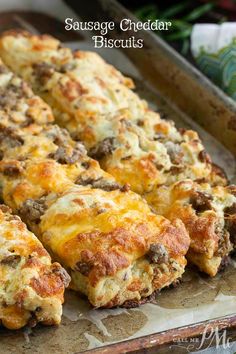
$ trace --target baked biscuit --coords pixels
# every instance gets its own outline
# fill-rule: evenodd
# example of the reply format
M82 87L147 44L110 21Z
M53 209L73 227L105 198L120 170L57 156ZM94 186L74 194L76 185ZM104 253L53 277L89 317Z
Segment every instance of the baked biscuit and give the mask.
M17 113L20 121L24 121L25 111L17 105L17 98L14 107L4 102L3 109L8 114L0 125L0 149L1 153L0 170L1 193L4 200L27 224L35 233L54 258L62 263L71 275L72 279L71 287L87 295L94 307L133 306L147 300L151 294L172 283L183 274L186 263L185 257L190 241L183 223L177 219L170 222L163 217L155 215L144 200L129 189L128 185L120 185L115 179L100 168L98 163L87 156L85 148L79 143L72 140L66 131L49 123L40 125L34 122L24 125L18 123L10 117ZM5 95L7 95L9 87L5 85ZM21 103L23 103L24 92L20 96Z
M121 305L137 304L146 299L154 292L170 284L180 277L184 271L186 263L185 256L189 246L189 237L182 222L178 219L170 222L163 217L155 215L141 197L125 188L120 188L118 184L112 185L109 180L89 180L87 186L73 184L69 181L64 184L60 173L55 175L54 167L50 172L41 172L41 162L29 162L29 169L26 163L15 176L6 174L5 166L10 162L3 159L0 164L2 186L4 199L23 218L53 256L65 266L72 278L72 287L87 295L91 303L96 307L109 307ZM32 173L32 169L36 169L36 173Z
M217 186L213 187L206 183L198 184L190 180L185 180L176 183L171 186L161 186L155 192L154 190L146 195L146 199L156 212L167 217L170 221L177 216L183 221L189 233L191 241L187 257L189 261L197 265L203 271L212 276L216 274L220 267L225 261L230 252L235 249L236 243L236 186Z
M169 285L182 276L186 263L184 256L189 246L189 239L182 222L175 220L171 223L166 219L151 212L148 206L137 194L130 192L120 192L120 190L108 191L97 188L75 186L68 190L58 197L50 196L43 200L44 211L40 218L40 222L36 226L39 230L40 238L44 244L68 270L72 279L71 288L86 294L91 304L96 307L106 307L138 305L156 291ZM39 221L34 219L34 208L38 209L37 204L40 200L34 202L26 200L20 212L30 219L32 224Z
M18 329L26 325L34 326L39 322L46 325L60 324L62 312L62 304L64 300L64 290L68 285L70 280L69 276L63 268L57 263L51 263L51 259L49 255L35 236L29 231L19 217L11 214L8 206L0 205L0 230L1 230L0 243L0 324L10 329Z
M67 48L62 48L59 41L49 36L35 36L28 33L20 33L12 32L4 34L0 40L0 53L6 63L14 71L26 79L32 86L34 90L50 104L54 112L58 124L67 128L72 135L84 143L90 155L99 161L103 169L113 175L120 184L129 183L132 189L147 198L148 202L162 215L162 210L159 204L163 191L171 195L180 181L187 179L201 183L195 188L202 188L201 184L204 182L210 185L224 185L228 182L220 169L213 165L210 157L206 152L196 132L191 130L177 129L172 122L161 119L159 114L149 110L147 104L132 92L133 85L131 81L102 60L97 54L77 51L73 53ZM206 242L203 247L204 251L199 252L199 249L192 247L188 254L192 262L211 275L215 274L219 267L222 260L231 250L233 245L229 242L222 257L217 257L219 243ZM167 199L170 203L165 206L172 209L172 200ZM196 232L192 237L192 245L197 237ZM188 218L182 218L188 227ZM182 200L180 195L179 203L182 207ZM199 242L203 241L199 235ZM205 238L209 236L207 231Z
M57 123L61 126L67 128L74 138L83 141L90 155L97 159L105 170L110 173L121 183L129 183L133 191L143 194L150 191L156 186L163 184L169 184L185 178L190 178L194 180L205 179L215 184L226 184L225 176L217 173L196 132L192 131L177 130L173 123L160 119L160 115L148 109L147 103L139 98L131 89L133 85L132 80L126 78L118 71L107 63L95 53L78 51L74 53L68 48L63 48L58 40L47 35L39 36L31 35L26 32L20 33L12 31L2 35L0 42L0 53L3 59L8 66L32 85L34 91L42 97L52 107Z

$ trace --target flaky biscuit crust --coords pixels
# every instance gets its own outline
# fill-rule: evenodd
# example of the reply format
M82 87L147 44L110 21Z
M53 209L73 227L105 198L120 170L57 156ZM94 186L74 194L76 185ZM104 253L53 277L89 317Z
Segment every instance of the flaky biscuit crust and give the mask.
M0 323L10 329L18 329L28 324L33 326L39 322L49 325L60 323L62 312L62 305L64 298L64 291L69 282L69 277L65 270L57 263L52 263L49 255L37 238L31 232L27 230L26 225L21 221L19 217L11 214L8 206L0 205L0 228L1 232L0 241L0 276L1 280L0 285Z
M142 194L150 191L158 185L171 184L177 181L188 178L195 180L206 179L214 183L225 184L225 177L216 174L209 156L206 152L196 132L189 130L178 130L172 122L161 119L159 114L150 110L146 102L142 100L131 90L133 86L132 81L124 76L95 53L78 51L73 53L70 49L62 47L59 41L49 35L37 36L26 33L9 32L3 35L0 40L0 54L9 67L31 84L35 92L41 96L52 107L57 123L61 126L66 127L75 138L83 141L90 155L99 161L104 169L115 177L119 183L129 183L134 191Z
M22 109L24 101L24 92L20 91L21 106L15 96L15 105L11 105L6 101L2 102L2 110L8 114L0 126L0 149L2 153L0 164L0 176L3 200L14 209L37 235L54 258L61 262L71 275L73 288L87 295L94 307L109 307L141 302L153 293L170 284L182 275L186 264L185 256L190 240L183 224L180 220L169 221L152 213L148 205L141 197L130 191L130 186L117 183L114 178L102 170L97 162L87 156L86 151L82 144L72 140L66 131L48 122L41 125L34 121L19 125L13 118L16 113L20 121L24 121L26 111ZM12 88L12 84L4 84L5 96ZM17 91L23 86L19 80Z

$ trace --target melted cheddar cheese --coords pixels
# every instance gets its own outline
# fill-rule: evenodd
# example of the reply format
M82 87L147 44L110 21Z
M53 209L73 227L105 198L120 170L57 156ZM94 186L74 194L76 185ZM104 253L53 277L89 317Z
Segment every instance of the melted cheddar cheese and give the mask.
M187 256L190 261L198 265L201 270L213 276L216 274L222 262L235 246L236 216L236 186L230 186L226 187L220 186L213 187L206 183L197 184L190 180L185 180L174 184L170 187L163 186L147 194L146 199L156 212L172 220L178 216L184 223L189 233L191 240L190 248Z
M18 33L13 31L2 35L0 42L0 53L5 63L15 72L20 75L32 85L34 91L52 106L56 121L59 125L68 129L72 136L83 142L88 151L89 155L98 160L104 170L111 174L121 184L129 183L133 191L145 196L151 206L161 214L171 219L179 215L186 225L191 237L191 247L188 253L189 259L203 270L211 275L216 273L225 257L229 254L232 248L232 240L235 230L231 229L230 242L224 214L214 211L215 205L201 215L194 211L191 204L191 191L187 200L183 200L181 193L173 197L173 193L181 186L195 181L191 190L197 189L204 194L202 182L206 182L208 186L226 185L226 179L223 173L213 165L210 157L206 152L197 133L191 130L177 129L172 122L162 119L159 114L150 110L146 102L142 100L132 91L133 85L131 80L126 78L117 70L103 61L97 54L79 51L73 53L69 48L63 48L58 40L49 36L37 36L26 33ZM213 200L217 199L218 187L214 187L209 192ZM236 211L232 211L231 221L234 217ZM223 192L228 189L222 187ZM199 226L195 231L194 226Z
M182 275L186 264L185 256L190 242L188 235L182 222L177 219L170 222L163 217L153 214L147 204L141 197L130 191L127 183L123 186L116 182L114 178L100 168L97 162L88 157L82 144L72 140L66 131L47 122L26 121L26 112L23 108L25 94L22 89L22 80L17 81L16 88L20 97L20 106L16 96L14 106L6 100L2 103L2 110L7 113L0 127L0 149L2 157L0 164L1 193L5 202L15 210L35 233L54 258L61 262L71 275L72 280L71 287L87 295L94 307L133 306L147 299L151 294L172 283ZM12 89L12 84L4 86L4 95L8 97ZM17 113L19 122L26 122L22 125L12 118Z
M0 54L7 65L31 84L35 92L41 96L52 107L57 123L69 130L73 137L83 141L90 155L100 161L102 168L114 176L118 182L130 184L133 191L142 194L150 191L158 185L169 184L187 178L195 180L204 178L214 183L225 184L225 176L219 176L213 168L209 155L205 153L204 148L196 132L190 131L178 131L172 123L161 119L159 114L151 111L148 107L147 103L142 100L131 90L133 86L132 81L124 76L95 53L78 51L74 53L69 49L61 47L60 42L51 36L37 36L26 33L9 32L3 35L0 40Z
M131 192L123 193L116 191L107 192L99 189L92 189L85 187L74 187L60 197L50 201L50 205L41 219L40 232L43 243L57 255L59 259L70 271L72 279L72 287L86 294L93 305L107 307L115 306L131 300L141 301L142 297L151 295L155 290L157 285L162 287L168 285L182 274L186 263L184 257L189 245L189 240L182 223L175 219L172 224L164 218L153 214L146 203L137 195ZM155 263L150 256L150 247L157 244L162 245L168 254L168 259Z
M60 323L62 312L62 305L64 298L64 291L69 282L69 276L58 263L52 263L49 255L38 240L26 227L21 221L19 217L11 214L10 209L2 205L0 208L0 324L10 329L18 329L28 324L33 326L38 322L49 325Z

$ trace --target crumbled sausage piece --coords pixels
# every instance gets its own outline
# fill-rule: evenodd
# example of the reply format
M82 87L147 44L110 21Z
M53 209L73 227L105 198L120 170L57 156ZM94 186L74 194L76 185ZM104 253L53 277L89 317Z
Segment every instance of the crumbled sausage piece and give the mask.
M65 287L68 287L71 279L70 278L70 277L64 268L61 267L59 263L55 263L52 265L53 269L52 267L52 272L57 275L59 275Z
M184 170L184 166L172 166L169 171L172 175L177 175L183 172Z
M213 171L215 175L219 177L225 181L225 185L228 181L228 179L225 172L224 171L221 167L213 163L212 164L212 173ZM213 185L214 187L214 182Z
M209 154L204 150L200 151L198 156L200 161L203 162L207 163L211 163L211 159Z
M91 149L89 155L97 159L100 159L110 154L114 149L114 138L106 138L95 147Z
M131 159L132 157L132 155L128 155L128 156L123 157L122 156L121 161L127 161Z
M83 179L81 176L76 182L78 184L84 185L89 185L93 188L102 189L106 191L110 191L121 188L120 187L120 185L118 183L114 182L109 182L105 180L102 178L95 180L92 178Z
M191 196L190 199L190 204L192 204L193 209L195 209L198 213L203 212L207 210L211 210L212 208L211 202L213 198L212 197L212 196L206 193L201 192L197 191L194 191Z
M229 215L233 215L234 213L236 216L236 203L233 203L231 206L224 209L224 213Z
M86 177L80 176L80 178L79 176L75 182L76 184L84 186L91 185L94 181L94 179L90 177Z
M86 156L86 151L84 147L81 143L77 143L72 149L72 147L70 143L70 137L68 133L65 129L61 129L57 126L53 126L48 132L47 130L47 135L52 139L54 144L58 146L58 149L53 153L49 153L49 158L52 158L62 164L72 164L80 160L82 156Z
M72 150L70 154L68 153L68 149L65 148L65 147L59 146L55 153L51 153L50 152L49 157L54 159L58 162L62 164L73 164L77 162L78 162L81 157L81 150L78 148L77 147L73 149Z
M91 164L90 163L89 161L83 161L81 164L82 167L87 170L88 169L89 169Z
M123 186L114 181L108 181L102 178L102 177L95 180L96 179L90 178L85 178L82 176L80 176L76 181L75 183L84 186L89 185L93 188L101 189L105 191L111 191L119 189L122 192L126 192L130 190L130 186L127 184L126 184Z
M17 101L17 98L15 94L11 91L10 91L6 94L5 94L1 92L0 95L0 107L4 108L5 107L12 108L16 105Z
M6 144L7 147L12 148L19 146L21 146L24 142L24 140L20 136L16 134L12 128L6 127L2 125L0 125L0 143L3 144L3 143Z
M234 203L229 207L225 208L224 212L225 216L225 225L230 235L230 241L234 244L232 245L236 246L236 203Z
M92 188L98 188L107 191L111 191L116 190L121 188L121 186L116 182L112 182L104 180L106 179L100 178L102 179L95 180L92 184Z
M1 87L0 90L0 105L1 109L7 110L11 109L15 109L17 106L20 98L24 97L24 96L28 97L30 92L25 82L20 82L20 84L16 84L12 82L11 82L6 86L8 87Z
M137 125L141 127L144 126L145 123L144 120L140 119L137 120Z
M54 67L51 65L45 62L41 62L43 63L35 63L33 66L34 73L39 82L44 85L51 77L53 75L54 71Z
M46 206L45 201L45 197L43 197L37 200L29 199L28 199L25 201L20 209L20 213L23 219L26 220L33 222L37 224L41 221L40 220L41 215L43 215L47 207Z
M236 244L236 217L227 219L225 223L226 225L226 227L229 232L230 236L230 240L234 246L235 248Z
M76 62L69 62L67 63L66 63L62 65L61 66L57 71L59 71L61 73L65 73L69 71L71 71L75 69L76 69Z
M151 244L149 250L147 254L148 259L152 262L151 263L159 264L163 263L167 263L169 258L168 256L168 252L165 247L164 245L157 243L155 244Z
M206 183L207 183L207 178L202 177L204 178L199 178L195 179L195 182L199 184Z
M159 132L158 134L157 131L154 135L153 140L156 141L160 141L160 142L165 140L166 138L166 137L163 133Z
M88 276L90 272L93 267L93 264L91 262L79 261L76 263L75 270L79 271L82 275L87 276Z
M156 169L158 170L162 170L164 167L164 165L160 163L156 162L155 165Z
M11 213L12 212L11 208L3 204L0 204L0 210L4 213Z
M5 162L2 168L3 169L3 173L5 176L14 177L20 174L22 169L18 161L8 161L10 162Z
M120 189L121 192L126 192L130 191L130 185L127 183L125 183Z
M165 145L166 149L172 163L175 164L179 165L182 161L183 155L183 153L180 146L171 142L167 142Z
M48 131L47 129L47 133L48 137L50 137L56 145L61 146L65 146L70 138L68 131L66 129L60 128L56 125L52 125Z
M178 131L181 135L186 134L184 133L188 130L185 128L178 128Z
M27 127L34 123L34 121L32 117L28 116L24 121L25 122L23 122L19 125L23 128Z
M21 256L19 255L11 255L7 256L0 261L0 264L7 265L13 268L17 268L16 267L20 261L21 260Z
M228 191L233 195L236 196L236 185L229 185L231 186L227 186Z
M224 229L223 230L221 225L216 225L215 231L216 233L219 237L218 249L216 253L217 256L223 256L228 253L231 249L231 246L230 233Z

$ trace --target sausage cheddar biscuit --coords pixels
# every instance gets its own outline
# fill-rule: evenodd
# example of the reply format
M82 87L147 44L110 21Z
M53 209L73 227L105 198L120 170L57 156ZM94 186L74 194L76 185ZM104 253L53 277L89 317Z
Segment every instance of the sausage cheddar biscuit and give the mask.
M129 182L132 190L144 196L152 206L159 213L171 218L179 213L175 211L170 215L161 209L161 197L164 191L171 196L178 186L187 179L194 181L194 187L202 189L201 183L207 183L212 186L226 185L226 179L219 169L213 165L210 157L206 152L196 132L191 130L177 129L172 122L161 119L159 114L149 110L147 104L132 91L133 83L112 67L104 62L97 54L79 51L72 53L70 49L61 47L60 42L49 36L36 36L25 33L10 32L3 35L0 40L0 54L7 65L31 84L34 91L50 104L54 112L57 123L70 131L71 135L83 142L88 150L89 155L99 161L103 169L111 174L122 185ZM219 252L220 243L218 237L204 229L204 237L210 239L205 242L198 227L195 233L190 230L188 217L183 218L191 237L191 248L187 255L189 259L210 275L215 275L226 256L231 252L232 246L228 236L222 240L224 252ZM216 214L214 224L221 223L222 215ZM167 198L166 207L172 209L172 200ZM210 192L214 200L217 189L213 188ZM183 212L182 198L180 194L178 203ZM193 212L190 217L196 220ZM196 243L203 248L194 247Z
M3 59L8 66L32 85L33 90L47 102L52 107L56 120L59 125L68 129L72 136L84 143L90 155L101 163L102 168L114 176L118 182L130 184L133 191L141 194L151 191L155 186L172 183L185 178L189 178L194 180L205 179L215 184L225 184L225 176L218 175L196 132L192 131L177 130L173 123L160 119L160 115L148 109L147 103L139 98L131 89L133 85L132 81L124 76L95 53L78 51L74 52L67 48L63 48L58 40L47 35L39 36L32 35L26 32L20 33L12 31L4 34L0 40L0 53Z
M230 252L235 249L236 243L236 186L217 186L213 187L206 183L198 184L190 180L186 180L175 183L171 186L162 186L146 195L147 202L154 208L156 212L167 217L170 221L177 215L184 223L189 233L191 242L187 257L190 261L198 266L203 271L212 276L214 276L222 265L224 265Z
M30 103L24 92L22 80L18 81L13 105L7 99L9 91L14 91L12 80L8 81L4 72L0 78L4 86L4 98L1 107L3 119L0 125L0 149L1 153L0 170L1 193L4 200L27 224L35 233L53 257L67 269L72 278L71 287L87 296L94 307L134 306L147 300L154 293L176 281L183 274L186 263L185 255L189 247L190 240L182 221L177 219L171 222L163 217L152 213L146 201L130 190L128 184L122 185L116 182L114 178L100 168L98 162L89 158L83 145L72 140L67 132L49 121L43 122L27 120L27 113L30 108ZM44 113L38 112L37 118Z
M26 225L22 222L18 216L12 215L8 206L0 205L0 230L1 230L0 243L0 324L10 329L18 329L26 325L34 326L39 322L46 325L60 324L62 312L62 304L64 300L64 289L68 286L70 278L64 269L57 263L51 263L51 258L40 242L31 232L27 230Z

